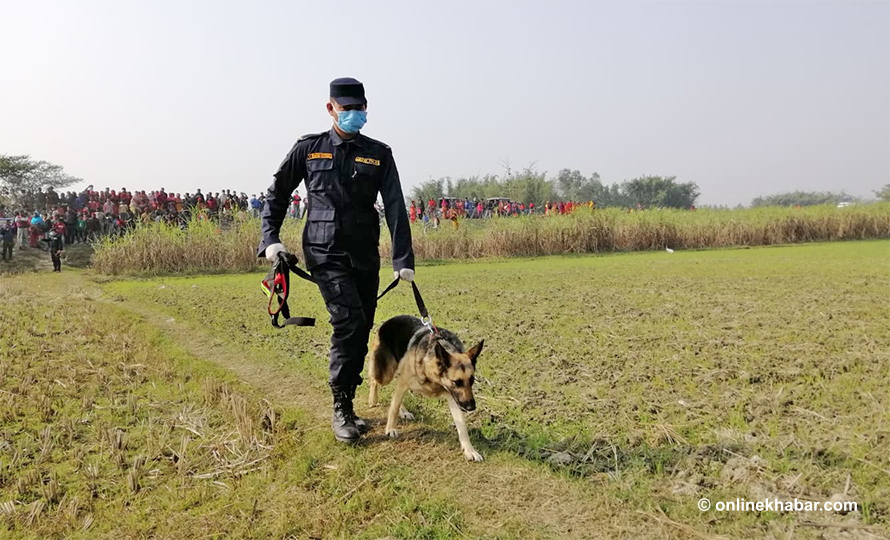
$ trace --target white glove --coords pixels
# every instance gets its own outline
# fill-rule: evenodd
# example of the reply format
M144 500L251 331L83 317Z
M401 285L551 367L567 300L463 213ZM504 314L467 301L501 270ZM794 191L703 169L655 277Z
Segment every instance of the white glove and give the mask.
M398 271L394 271L394 279L400 279L404 280L408 282L413 282L415 273L413 269L405 268Z
M265 250L265 257L268 261L273 263L277 261L277 254L281 252L286 252L285 247L280 243L276 243L268 246Z

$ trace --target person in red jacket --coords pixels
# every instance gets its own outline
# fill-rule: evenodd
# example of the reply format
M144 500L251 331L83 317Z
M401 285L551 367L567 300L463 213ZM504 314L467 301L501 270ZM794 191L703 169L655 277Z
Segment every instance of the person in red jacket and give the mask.
M56 232L56 233L64 238L66 234L67 228L61 216L57 216L52 225L52 230Z
M299 194L296 190L293 195L291 207L291 214L293 218L300 219L301 217L301 205L302 199Z
M23 212L16 212L15 217L15 222L18 245L20 250L25 249L30 226L30 220L27 215Z
M159 192L155 194L155 199L157 203L157 208L166 209L167 205L168 196L165 191L163 187L161 187Z

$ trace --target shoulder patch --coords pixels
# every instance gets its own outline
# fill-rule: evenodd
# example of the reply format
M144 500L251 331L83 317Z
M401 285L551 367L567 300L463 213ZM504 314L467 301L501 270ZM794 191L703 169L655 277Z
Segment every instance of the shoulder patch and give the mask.
M372 143L382 146L387 149L391 151L391 147L385 143L381 141L362 135L366 140Z
M302 136L297 140L300 141L317 138L329 132L321 132L319 133L307 134Z

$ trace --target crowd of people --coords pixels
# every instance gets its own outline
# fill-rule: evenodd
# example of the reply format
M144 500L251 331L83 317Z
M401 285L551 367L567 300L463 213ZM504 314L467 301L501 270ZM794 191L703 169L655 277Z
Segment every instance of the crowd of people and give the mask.
M52 188L21 193L15 199L15 212L0 206L0 218L8 218L0 226L0 241L3 261L11 259L16 243L19 249L57 247L59 252L67 245L94 241L103 236L123 234L140 222L165 222L184 226L191 218L221 220L243 212L258 218L264 205L264 194L247 195L226 190L204 194L200 188L194 193L168 193L163 187L155 191L114 189L95 190L90 186L82 191L57 192ZM412 200L409 206L410 222L421 222L437 228L442 219L451 220L456 228L459 219L477 219L518 216L538 213L546 215L567 214L580 207L596 207L594 202L548 202L540 208L534 204L495 198L484 200L445 197L426 201ZM302 220L308 208L308 201L295 192L292 197L289 216ZM383 220L383 208L377 204L378 212Z
M459 219L483 219L495 217L513 217L532 214L557 215L571 214L575 209L582 207L596 208L594 201L582 202L575 201L557 202L548 202L539 208L532 202L528 203L512 201L505 198L495 198L486 200L451 198L444 197L436 199L431 198L424 202L411 199L408 209L409 218L412 223L419 222L436 227L442 219L455 221ZM295 192L292 197L288 215L293 218L300 219L304 216L307 210L308 201ZM383 206L375 204L379 214L383 219Z
M245 211L258 217L263 204L263 195L247 197L245 193L235 193L230 190L204 193L199 189L193 194L167 193L163 187L156 191L128 191L125 187L117 191L107 188L99 192L90 186L80 192L58 192L52 189L22 192L15 198L16 210L10 212L5 206L0 207L0 240L2 247L2 260L11 260L16 243L19 249L34 248L48 249L52 253L61 252L65 245L95 241L102 236L123 234L140 222L166 222L183 226L194 216L198 219L223 219Z
M97 216L111 221L122 216L126 220L173 220L188 217L193 209L205 211L211 216L223 213L247 210L251 202L245 193L234 193L230 190L204 194L199 188L194 194L167 193L163 187L156 191L136 191L130 192L125 187L117 191L107 188L103 191L96 191L90 186L79 193L72 191L60 193L50 188L45 191L27 192L20 194L17 198L19 211L39 212L43 217L60 215L67 217L68 212L89 217Z
M579 207L595 208L595 204L592 200L585 203L576 201L558 202L547 202L542 207L538 207L532 202L528 203L512 201L505 198L495 198L484 200L464 198L443 198L437 200L432 198L425 201L412 200L409 206L409 218L411 222L431 223L434 227L438 225L440 219L447 219L456 224L458 218L483 219L494 217L514 217L539 213L546 215L569 214Z

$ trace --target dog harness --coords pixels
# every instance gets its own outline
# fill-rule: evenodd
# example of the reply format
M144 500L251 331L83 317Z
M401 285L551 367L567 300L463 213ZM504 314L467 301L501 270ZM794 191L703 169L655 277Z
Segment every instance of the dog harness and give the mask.
M284 252L279 252L271 270L263 280L261 285L264 292L269 298L268 309L272 324L276 328L282 328L286 326L315 326L315 319L308 317L291 317L287 302L289 294L289 275L291 271L307 281L314 282L313 277L298 266L298 260L295 255ZM279 324L279 315L283 315L284 319L283 323ZM273 307L274 300L277 299L277 307Z

